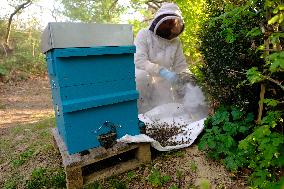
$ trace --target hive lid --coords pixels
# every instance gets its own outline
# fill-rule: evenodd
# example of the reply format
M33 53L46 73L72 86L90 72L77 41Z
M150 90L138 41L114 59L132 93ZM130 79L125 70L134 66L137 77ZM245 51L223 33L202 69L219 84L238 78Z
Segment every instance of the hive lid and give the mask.
M43 32L41 39L41 44L42 52L44 53L54 48L84 47L107 46L126 46L133 45L133 38L132 25L126 24L99 24L62 22L50 22L47 26Z

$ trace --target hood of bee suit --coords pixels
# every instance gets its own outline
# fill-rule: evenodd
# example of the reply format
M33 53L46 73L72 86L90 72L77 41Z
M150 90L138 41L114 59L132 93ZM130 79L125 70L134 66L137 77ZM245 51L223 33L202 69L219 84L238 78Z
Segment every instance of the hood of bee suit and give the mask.
M170 19L174 19L178 18L182 20L182 22L184 22L182 16L181 11L177 5L173 3L163 3L161 7L156 13L152 22L149 28L156 36L158 34L156 33L159 26L165 21ZM184 26L183 24L183 28L181 32L180 32L181 34L184 28Z

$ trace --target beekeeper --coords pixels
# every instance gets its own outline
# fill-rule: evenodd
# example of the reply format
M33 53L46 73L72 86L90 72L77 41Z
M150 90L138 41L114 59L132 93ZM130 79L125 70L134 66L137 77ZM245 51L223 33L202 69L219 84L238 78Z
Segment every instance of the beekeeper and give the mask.
M188 72L186 60L183 53L181 41L178 37L184 30L184 24L180 9L175 3L164 3L156 13L153 20L148 28L143 29L139 31L135 39L134 43L136 47L135 59L136 73L136 83L140 96L138 105L140 114L158 105L174 101L175 99L172 89L178 79L180 74Z

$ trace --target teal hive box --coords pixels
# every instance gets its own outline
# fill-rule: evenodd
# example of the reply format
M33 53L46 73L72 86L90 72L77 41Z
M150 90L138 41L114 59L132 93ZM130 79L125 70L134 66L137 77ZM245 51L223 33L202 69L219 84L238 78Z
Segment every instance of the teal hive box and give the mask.
M69 23L50 23L42 35L42 48L46 58L56 120L58 130L65 143L70 154L80 152L106 144L111 145L111 142L127 134L134 135L139 134L137 102L138 96L138 92L136 91L134 58L135 48L133 45L133 37L132 30L130 25L121 25Z

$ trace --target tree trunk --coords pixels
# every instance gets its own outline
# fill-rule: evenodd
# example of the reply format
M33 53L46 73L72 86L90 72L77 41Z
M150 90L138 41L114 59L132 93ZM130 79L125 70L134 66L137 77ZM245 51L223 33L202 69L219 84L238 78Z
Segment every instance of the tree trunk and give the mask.
M14 15L16 15L19 11L24 9L30 5L31 5L32 1L33 0L27 0L27 1L20 5L16 7L14 11L10 16L8 22L8 24L5 37L5 41L3 42L6 44L2 46L7 49L4 49L5 52L9 52L9 50L11 50L9 43L10 34L11 32L11 28L12 22Z
M261 85L260 97L259 104L258 117L256 122L259 123L261 122L263 111L264 100L265 90L265 86L262 82Z

